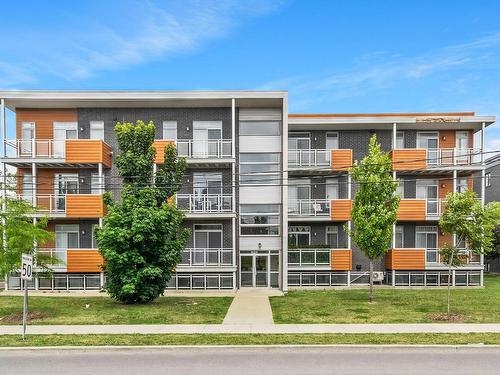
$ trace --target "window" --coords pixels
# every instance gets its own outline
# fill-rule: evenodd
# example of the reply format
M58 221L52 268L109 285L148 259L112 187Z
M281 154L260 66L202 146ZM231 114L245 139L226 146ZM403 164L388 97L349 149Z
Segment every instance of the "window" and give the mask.
M240 206L240 221L241 235L279 236L280 216L280 209L279 205L273 204L248 204Z
M240 121L240 127L239 134L245 136L245 135L256 136L275 136L280 135L280 122L276 121Z
M22 196L24 200L29 201L31 202L33 198L33 179L31 174L24 174L22 178Z
M92 242L91 246L93 249L97 249L96 238L95 234L96 234L95 230L98 226L98 224L92 224L91 231L92 229L92 234L91 232L92 238Z
M326 242L329 246L331 249L335 249L339 248L339 238L338 227L336 226L330 226L326 227Z
M404 198L404 180L397 180L396 192L395 192L398 197Z
M395 248L401 249L399 248L404 248L404 227L401 225L396 225L395 230Z
M163 139L166 140L171 140L176 141L177 139L177 122L175 121L163 121Z
M339 147L339 140L338 133L332 133L328 132L327 134L326 132L326 149L329 150L334 149L338 149Z
M466 191L468 188L467 178L458 178L457 183L457 192L461 193Z
M91 176L91 194L100 194L103 192L104 188L104 181L101 181L101 180L98 173L92 173Z
M338 180L334 178L335 179L327 179L326 182L326 198L327 200L338 199L339 197L339 187Z
M266 184L268 185L279 184L280 180L280 153L242 153L240 156L240 180L241 184Z
M218 172L195 172L193 175L193 192L195 196L210 195L218 195L222 194L222 173Z
M104 140L104 121L90 121L90 139L97 139Z
M491 173L489 172L485 174L485 185L486 187L490 187L491 185Z
M397 131L396 134L396 148L399 149L405 148L404 139L404 131Z
M290 226L288 231L288 243L290 247L294 247L299 248L302 246L306 245L306 246L310 244L310 226Z

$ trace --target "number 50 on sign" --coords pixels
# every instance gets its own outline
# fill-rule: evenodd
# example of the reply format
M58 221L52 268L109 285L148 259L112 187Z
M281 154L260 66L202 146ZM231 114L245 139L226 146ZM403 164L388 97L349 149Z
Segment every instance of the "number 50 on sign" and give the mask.
M22 254L22 260L21 275L21 279L26 280L32 280L33 259L33 256L28 254Z

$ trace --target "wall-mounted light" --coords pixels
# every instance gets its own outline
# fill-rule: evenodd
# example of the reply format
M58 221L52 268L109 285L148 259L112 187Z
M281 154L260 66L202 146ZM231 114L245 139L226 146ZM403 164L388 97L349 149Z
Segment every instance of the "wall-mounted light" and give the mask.
M82 127L80 127L80 131L83 132L84 130L84 128Z
M80 178L80 183L84 183L85 179L84 181L84 178Z
M317 236L317 233L315 232L312 233L314 234L312 235Z
M260 242L259 241L258 246L259 250L263 249L262 248L262 243Z
M359 271L362 269L362 266L359 264L356 265L356 270Z
M443 136L442 139L444 141L446 141L446 136Z
M189 133L190 129L188 126L186 129Z
M445 182L444 184L443 182L440 186L441 188L445 188L446 186Z
M85 229L84 231L83 229L81 232L82 235L85 235L86 233Z

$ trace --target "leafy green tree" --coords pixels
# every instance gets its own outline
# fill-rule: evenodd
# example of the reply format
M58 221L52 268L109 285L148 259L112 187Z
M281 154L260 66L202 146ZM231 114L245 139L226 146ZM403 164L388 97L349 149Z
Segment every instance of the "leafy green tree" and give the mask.
M31 215L34 211L32 205L26 201L7 197L5 203L6 209L1 211L0 216L0 275L6 275L19 269L21 265L21 257L23 253L28 254L32 254L38 271L50 273L52 265L61 263L56 258L36 250L35 245L41 247L54 238L53 234L45 229L49 220L45 217L39 218L35 224Z
M155 178L153 174L153 167L155 152L153 145L155 130L154 124L137 121L136 124L128 123L118 123L115 128L121 154L115 158L119 174L123 179L123 188L121 194L121 201L113 201L110 195L106 195L105 200L108 210L101 229L97 229L97 243L104 260L103 268L107 275L107 290L112 297L124 303L147 303L162 295L176 265L181 260L181 253L185 246L190 233L188 229L182 228L183 214L170 200L180 188L186 165L185 159L179 159L174 144L169 144L165 150L165 162L158 169Z
M382 151L375 134L370 138L368 154L360 162L356 162L350 172L353 179L359 186L354 198L352 209L352 220L355 227L348 231L353 241L369 259L370 284L369 301L374 302L373 273L373 261L382 257L391 246L393 233L393 226L397 218L397 211L400 199L395 193L398 184L392 179L392 163L389 154Z
M459 243L465 243L468 249L478 254L486 254L494 250L495 244L495 226L500 223L500 202L493 202L482 206L475 193L471 189L461 193L449 193L446 197L443 214L439 222L439 227L444 234L455 234L456 239L455 244L446 244L440 251L442 262L448 265L447 311L448 317L450 316L451 294L451 282L452 268L461 266L468 260L468 254L461 254L459 249L456 245Z

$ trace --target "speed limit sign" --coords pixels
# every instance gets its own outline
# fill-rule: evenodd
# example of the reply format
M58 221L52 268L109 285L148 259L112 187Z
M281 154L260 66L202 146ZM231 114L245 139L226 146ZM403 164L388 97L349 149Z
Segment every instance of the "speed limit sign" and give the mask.
M33 256L28 254L22 254L21 277L21 279L26 280L32 280L33 260Z

